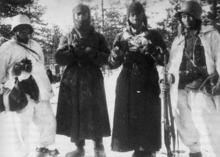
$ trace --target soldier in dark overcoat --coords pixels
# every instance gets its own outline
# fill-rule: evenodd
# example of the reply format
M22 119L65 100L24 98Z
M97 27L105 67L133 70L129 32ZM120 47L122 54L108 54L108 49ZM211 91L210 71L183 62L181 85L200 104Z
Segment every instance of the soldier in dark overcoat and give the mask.
M161 146L161 109L159 81L158 73L156 65L163 65L163 55L166 51L166 46L160 34L155 30L148 30L147 25L147 20L143 6L138 2L132 2L129 6L127 11L128 19L128 27L122 32L117 35L113 45L114 48L110 56L110 60L111 68L116 68L123 65L122 71L121 71L117 80L116 91L115 109L114 116L112 142L111 146L113 151L125 152L134 150L133 157L141 157L139 156L150 157L155 156L155 152L159 150Z
M110 127L105 93L103 77L102 73L100 69L102 65L106 64L108 60L110 52L107 42L104 36L94 30L94 28L90 24L90 10L88 6L79 3L73 10L73 15L74 27L71 32L61 38L58 49L55 54L56 63L62 66L67 66L63 75L60 86L57 111L57 133L71 137L71 142L75 142L77 149L74 151L66 154L66 157L73 157L84 156L85 152L84 147L85 143L85 139L93 139L95 146L94 148L96 157L106 157L102 140L103 137L110 136Z

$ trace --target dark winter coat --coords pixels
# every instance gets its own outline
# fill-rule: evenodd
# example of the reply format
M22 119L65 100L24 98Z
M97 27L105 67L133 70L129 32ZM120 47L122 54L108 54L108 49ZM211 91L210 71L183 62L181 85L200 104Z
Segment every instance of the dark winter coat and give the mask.
M98 33L92 28L90 32L89 37L85 38L80 38L76 32L74 28L73 31L65 36L61 37L59 47L55 55L56 62L60 65L67 65L65 70L61 81L59 95L58 99L57 116L57 133L71 137L71 142L76 142L82 139L91 139L98 138L106 136L110 136L110 127L106 99L102 73L100 67L107 62L110 52L108 45L103 35ZM77 45L80 47L90 47L96 51L96 55L92 59L88 58L86 54L82 50L82 54L76 56L74 49L66 50L61 50L68 44L74 47Z
M114 46L118 46L124 53L123 56L116 59L111 58L112 62L112 68L116 68L122 64L123 64L123 68L117 80L116 91L115 109L114 116L112 142L112 151L119 151L123 152L138 149L141 147L146 150L150 150L155 151L159 150L161 146L161 107L159 95L160 94L159 81L158 73L156 67L156 63L162 65L163 65L163 61L162 56L155 58L150 55L145 55L139 52L132 52L128 50L128 40L127 36L133 36L128 29L127 30L119 34L116 38L114 42ZM145 30L145 38L150 40L154 45L159 46L163 49L167 49L161 35L157 31L153 30Z

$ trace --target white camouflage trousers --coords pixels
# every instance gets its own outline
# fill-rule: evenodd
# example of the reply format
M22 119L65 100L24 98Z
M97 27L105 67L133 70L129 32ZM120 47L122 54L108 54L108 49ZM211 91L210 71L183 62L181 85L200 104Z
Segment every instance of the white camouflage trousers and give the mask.
M175 119L177 127L178 132L183 143L189 148L191 153L202 152L203 156L212 157L218 157L220 153L220 110L218 106L220 103L219 98L217 101L217 97L213 97L205 95L201 92L189 92L185 90L178 90L178 99L177 108L175 111Z
M39 148L44 147L48 147L52 149L54 149L53 144L54 146L55 141L56 129L56 120L49 100L40 100L40 102L39 103L35 103L29 96L27 96L28 100L28 105L23 109L17 112L20 121L21 127L21 136L24 143L25 149L26 154L28 154L30 150L29 149L29 135L30 125L33 121L35 123L37 127L40 134L37 146ZM9 110L9 106L7 105L8 97L7 95L4 95L4 102L6 109L6 111Z

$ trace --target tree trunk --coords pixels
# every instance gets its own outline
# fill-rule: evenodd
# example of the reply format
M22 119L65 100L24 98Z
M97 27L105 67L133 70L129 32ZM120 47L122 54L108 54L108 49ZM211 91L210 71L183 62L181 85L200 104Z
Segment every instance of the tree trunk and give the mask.
M213 17L212 22L214 27L216 27L217 15L217 0L213 0L212 3L212 5Z
M104 4L103 0L101 1L101 5L102 17L102 32L104 32Z

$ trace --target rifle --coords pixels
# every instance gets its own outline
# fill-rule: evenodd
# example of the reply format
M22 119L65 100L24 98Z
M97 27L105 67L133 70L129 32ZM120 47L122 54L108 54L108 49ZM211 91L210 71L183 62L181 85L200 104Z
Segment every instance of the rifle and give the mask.
M174 124L174 118L173 116L171 102L170 97L170 93L169 89L166 89L163 94L163 98L164 116L164 140L167 151L167 157L174 157L175 145L176 138ZM165 53L164 55L164 72L163 76L164 82L165 85L169 84L168 78L167 65L167 57ZM172 137L173 151L171 151L171 150L171 139Z

